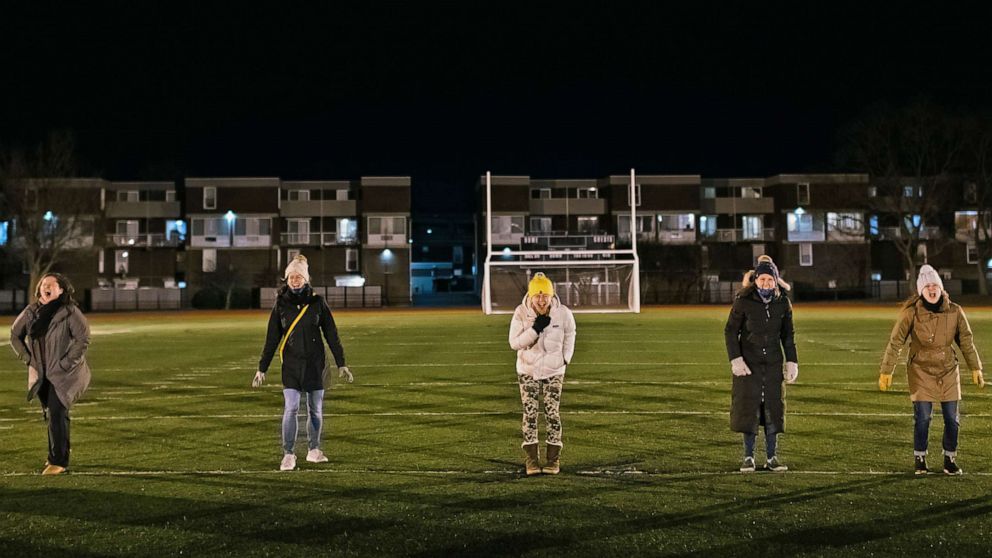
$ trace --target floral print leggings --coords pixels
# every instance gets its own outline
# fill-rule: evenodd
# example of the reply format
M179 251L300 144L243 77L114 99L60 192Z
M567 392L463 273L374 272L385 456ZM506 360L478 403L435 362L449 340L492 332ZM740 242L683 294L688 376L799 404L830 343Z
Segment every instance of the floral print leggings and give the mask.
M522 429L523 435L523 445L538 444L538 415L540 404L540 400L543 394L544 409L547 427L547 444L551 445L562 446L562 427L559 410L563 384L563 374L546 379L538 380L526 374L519 374L518 378L523 409Z

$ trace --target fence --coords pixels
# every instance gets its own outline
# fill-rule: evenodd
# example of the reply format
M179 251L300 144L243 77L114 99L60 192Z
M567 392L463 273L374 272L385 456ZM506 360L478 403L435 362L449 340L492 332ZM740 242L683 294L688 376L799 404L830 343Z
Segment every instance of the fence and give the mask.
M313 287L314 293L323 296L331 308L377 308L382 306L382 286L364 286L362 287ZM278 290L274 288L260 288L260 308L271 308L275 302Z
M178 310L184 307L185 290L178 288L147 288L129 289L101 288L89 290L90 311L165 310Z

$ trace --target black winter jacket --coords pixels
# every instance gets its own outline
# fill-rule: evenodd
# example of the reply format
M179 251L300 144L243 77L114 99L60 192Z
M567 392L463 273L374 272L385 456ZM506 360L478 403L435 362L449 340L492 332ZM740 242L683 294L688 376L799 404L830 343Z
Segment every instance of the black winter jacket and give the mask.
M738 432L755 433L760 423L766 427L766 433L784 432L784 420L783 362L797 362L791 301L785 296L777 293L769 303L762 301L754 285L740 291L734 302L725 329L725 339L729 361L741 356L752 373L747 376L733 376L731 415L731 429Z
M283 351L282 380L284 387L301 391L311 391L324 389L324 376L326 369L326 358L321 333L329 346L337 366L345 366L345 356L331 311L323 298L313 293L308 284L302 294L294 295L286 286L281 289L270 316L265 343L257 370L266 373L284 335L305 305L309 304L306 314L302 317L287 340Z

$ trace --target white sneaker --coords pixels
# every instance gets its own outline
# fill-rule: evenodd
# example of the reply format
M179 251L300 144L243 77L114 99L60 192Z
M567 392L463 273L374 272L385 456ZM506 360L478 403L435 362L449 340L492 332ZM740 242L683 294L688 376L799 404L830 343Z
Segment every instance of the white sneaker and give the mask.
M328 459L320 448L316 448L308 451L306 461L313 463L323 463L328 462Z
M290 471L296 469L296 456L293 454L285 454L280 465L280 471Z

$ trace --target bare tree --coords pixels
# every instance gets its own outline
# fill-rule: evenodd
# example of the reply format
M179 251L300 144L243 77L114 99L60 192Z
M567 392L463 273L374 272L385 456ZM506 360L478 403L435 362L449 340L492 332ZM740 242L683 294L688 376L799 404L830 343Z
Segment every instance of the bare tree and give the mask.
M76 174L75 146L72 135L66 132L54 133L33 151L7 150L0 153L0 191L2 195L2 210L11 222L10 245L23 259L29 272L28 291L34 301L33 285L65 258L67 251L84 247L86 238L91 238L94 224L91 205L92 191L88 197L85 189L73 186L73 178Z
M871 175L871 185L877 190L869 202L869 211L879 217L879 238L891 241L901 256L906 276L911 283L918 265L953 242L953 235L943 235L939 228L952 191L952 180L960 171L967 136L960 120L926 101L917 101L898 109L884 107L876 108L848 128L845 140L845 154L848 161ZM930 254L920 248L929 242L934 250Z

